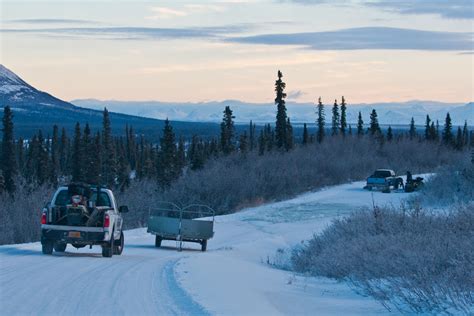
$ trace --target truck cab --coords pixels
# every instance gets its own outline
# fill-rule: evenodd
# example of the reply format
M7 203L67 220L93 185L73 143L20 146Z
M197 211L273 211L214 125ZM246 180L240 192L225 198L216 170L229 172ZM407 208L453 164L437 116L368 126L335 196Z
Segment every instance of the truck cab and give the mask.
M67 186L58 187L51 200L43 210L41 218L41 236L42 250L44 254L52 254L53 250L57 252L64 252L68 244L76 248L81 248L87 246L98 245L102 246L102 255L109 258L114 254L120 255L124 247L124 236L122 230L123 222L122 213L129 211L126 206L118 207L114 194L110 189L82 184L71 184Z

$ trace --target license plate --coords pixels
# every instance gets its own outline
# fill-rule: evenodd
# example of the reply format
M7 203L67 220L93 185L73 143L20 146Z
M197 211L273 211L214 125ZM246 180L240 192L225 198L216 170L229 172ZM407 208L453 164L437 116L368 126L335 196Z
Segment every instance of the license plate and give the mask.
M79 238L81 237L81 233L80 232L76 232L72 231L74 232L69 232L68 235L68 237L73 238Z

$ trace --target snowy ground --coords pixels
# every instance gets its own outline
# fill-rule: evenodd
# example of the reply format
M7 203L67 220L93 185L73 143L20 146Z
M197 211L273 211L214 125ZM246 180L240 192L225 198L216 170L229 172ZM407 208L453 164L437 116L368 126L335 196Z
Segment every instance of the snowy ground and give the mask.
M154 237L146 233L146 229L137 229L126 232L126 245L123 255L102 259L99 248L77 250L69 246L64 254L42 255L40 243L0 246L0 313L4 315L27 314L68 315L72 314L191 315L223 314L228 315L277 315L281 314L342 315L377 315L388 313L381 305L369 298L358 295L346 284L323 278L308 278L273 268L265 262L274 260L278 248L287 248L309 238L327 226L331 220L363 206L391 204L397 205L407 194L402 192L387 194L362 190L363 182L356 182L305 194L294 199L253 208L231 215L216 217L215 237L209 241L207 253L200 252L198 244L185 244L186 251L178 252L174 249L175 242L165 241L162 248L154 248Z

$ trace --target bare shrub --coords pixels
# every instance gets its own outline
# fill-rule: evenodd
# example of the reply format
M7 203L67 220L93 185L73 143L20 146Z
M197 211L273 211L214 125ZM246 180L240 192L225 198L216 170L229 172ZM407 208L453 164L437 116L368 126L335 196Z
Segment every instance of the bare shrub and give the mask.
M422 312L451 313L456 311L468 314L473 312L474 300L474 204L445 213L432 213L418 209L400 209L380 208L376 210L364 209L345 218L337 220L321 234L316 236L307 243L293 251L292 260L293 268L298 272L350 281L365 292L379 300L387 307L394 306L402 310L406 306L413 312Z
M434 143L414 141L405 139L382 146L368 137L361 138L353 137L336 137L319 144L311 144L286 153L271 152L259 157L256 152L245 155L236 154L211 161L201 170L188 172L174 183L167 191L162 193L161 199L184 205L192 203L207 204L214 208L219 215L236 211L243 206L284 199L306 191L365 178L376 168L385 167L394 169L400 173L410 170L415 173L434 171L438 167L463 159L469 155L465 152L453 151Z
M40 222L42 209L51 198L53 189L46 186L36 187L34 188L17 178L17 189L13 197L6 194L0 195L0 244L22 243L36 241L40 239Z

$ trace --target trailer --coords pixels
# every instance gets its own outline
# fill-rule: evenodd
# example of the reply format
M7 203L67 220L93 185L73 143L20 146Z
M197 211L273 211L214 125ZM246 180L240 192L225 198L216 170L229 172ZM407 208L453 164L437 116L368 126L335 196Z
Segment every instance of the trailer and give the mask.
M162 240L167 240L176 241L178 250L181 251L183 242L191 242L200 243L202 252L207 250L207 241L214 236L214 229L215 211L208 206L195 204L181 208L172 203L163 202L157 207L150 210L149 215L147 232L155 235L155 247L161 247Z

